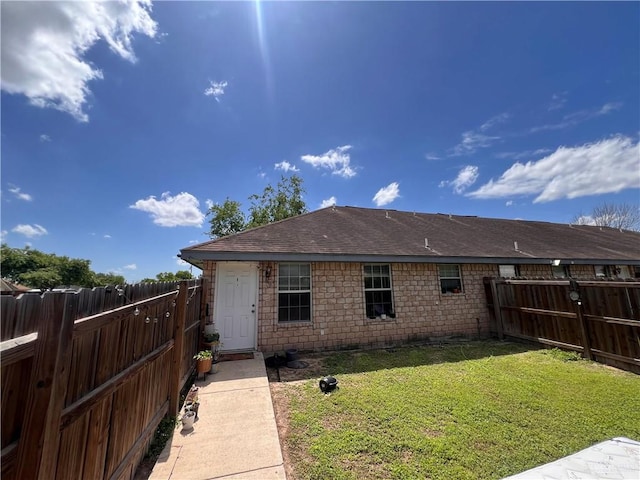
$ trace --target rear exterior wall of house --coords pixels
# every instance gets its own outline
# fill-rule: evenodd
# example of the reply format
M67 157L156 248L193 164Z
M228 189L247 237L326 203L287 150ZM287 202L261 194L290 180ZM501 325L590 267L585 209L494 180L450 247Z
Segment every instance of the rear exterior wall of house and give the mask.
M481 337L489 335L489 312L487 308L483 278L499 275L498 264L460 264L462 288L460 293L442 293L438 265L422 263L391 263L390 267L392 299L395 318L367 318L364 282L364 264L352 262L311 262L311 321L278 322L278 262L260 262L258 268L260 273L270 268L271 272L268 278L263 274L258 275L258 307L257 342L258 350L268 353L294 348L311 351L358 347L380 347L415 341L426 341L450 336ZM210 287L206 293L206 301L209 305L207 321L213 320L216 272L216 262L206 261L203 274L210 282ZM519 265L519 276L533 278L553 278L550 265ZM594 267L589 265L571 265L569 274L576 279L594 279Z

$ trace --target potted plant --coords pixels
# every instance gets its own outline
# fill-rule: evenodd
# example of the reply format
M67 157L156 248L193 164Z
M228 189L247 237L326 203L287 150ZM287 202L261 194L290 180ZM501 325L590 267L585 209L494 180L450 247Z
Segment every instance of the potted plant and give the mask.
M211 333L204 333L203 338L203 343L205 347L216 347L219 343L220 333L218 332L213 332Z
M206 373L210 371L212 367L213 354L211 350L202 350L193 357L196 361L196 368L198 374L202 373Z

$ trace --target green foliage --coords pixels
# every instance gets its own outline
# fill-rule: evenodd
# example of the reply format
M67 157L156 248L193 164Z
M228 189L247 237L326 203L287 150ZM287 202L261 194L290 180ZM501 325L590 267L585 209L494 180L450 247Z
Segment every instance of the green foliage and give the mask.
M543 354L548 355L558 360L566 362L567 361L577 361L582 360L582 356L578 352L572 351L568 351L562 350L558 348L553 348L542 351Z
M252 202L247 228L257 227L278 221L307 212L305 203L302 198L304 191L302 184L302 179L295 174L288 178L283 175L275 190L270 184L266 187L261 195L255 194L249 197Z
M209 221L211 225L209 235L213 238L217 238L227 236L242 231L246 228L246 224L244 215L241 210L241 203L231 200L228 197L222 205L217 204L210 206L208 213L212 217Z
M95 282L96 286L119 285L125 285L126 281L124 276L108 273L95 273Z
M239 202L227 198L222 205L213 205L208 211L210 227L209 234L211 238L218 238L243 231L248 228L258 227L307 212L306 204L302 198L304 193L303 180L295 174L290 177L282 176L275 189L271 185L267 185L261 195L255 194L250 196L251 205L247 219L243 213Z
M178 416L166 416L160 421L145 457L155 459L161 454L167 442L172 436L175 429L178 423Z
M97 273L93 272L90 268L90 260L77 259L45 253L29 247L22 249L9 247L6 243L1 245L1 264L2 276L12 281L32 288L45 289L50 289L60 286L67 286L90 287L112 285L125 283L124 277Z
M162 272L156 275L156 279L146 278L140 281L142 283L167 282L174 282L182 280L189 280L194 278L192 274L187 270L180 270L175 273L171 272Z
M322 478L385 479L394 478L469 479L499 479L568 455L605 439L620 436L640 438L640 378L634 374L616 371L588 361L566 361L566 356L544 350L527 350L527 346L494 342L472 342L463 345L400 348L394 351L343 352L323 360L324 371L337 375L340 387L329 395L320 393L317 380L280 384L276 395L286 400L289 424L284 440L297 478Z
M204 360L208 359L213 358L213 354L211 350L203 350L199 352L193 357L195 360Z

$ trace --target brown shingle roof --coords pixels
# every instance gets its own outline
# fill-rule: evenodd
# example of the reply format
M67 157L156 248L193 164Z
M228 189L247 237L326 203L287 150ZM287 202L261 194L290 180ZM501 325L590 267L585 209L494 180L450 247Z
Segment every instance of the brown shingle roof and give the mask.
M507 259L519 263L538 263L552 259L575 260L579 263L596 260L613 262L640 263L640 233L603 227L581 226L543 222L418 213L351 207L329 207L254 229L182 249L182 258L188 261L215 260L278 260L307 258L311 260L362 260L438 262L456 258L463 260L494 261ZM425 248L425 238L428 242L429 248Z

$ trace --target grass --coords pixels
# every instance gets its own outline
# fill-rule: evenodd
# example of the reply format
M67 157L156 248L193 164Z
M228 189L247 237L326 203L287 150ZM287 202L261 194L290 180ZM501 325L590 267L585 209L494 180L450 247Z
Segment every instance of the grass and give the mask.
M283 384L276 391L276 404L285 415L284 447L295 478L304 479L487 479L500 478L552 461L609 438L623 435L640 441L640 377L580 359L576 355L555 350L532 350L522 345L493 342L474 342L466 344L438 347L415 347L378 351L338 353L324 359L325 370L339 378L339 389L326 396L320 392L317 380Z

